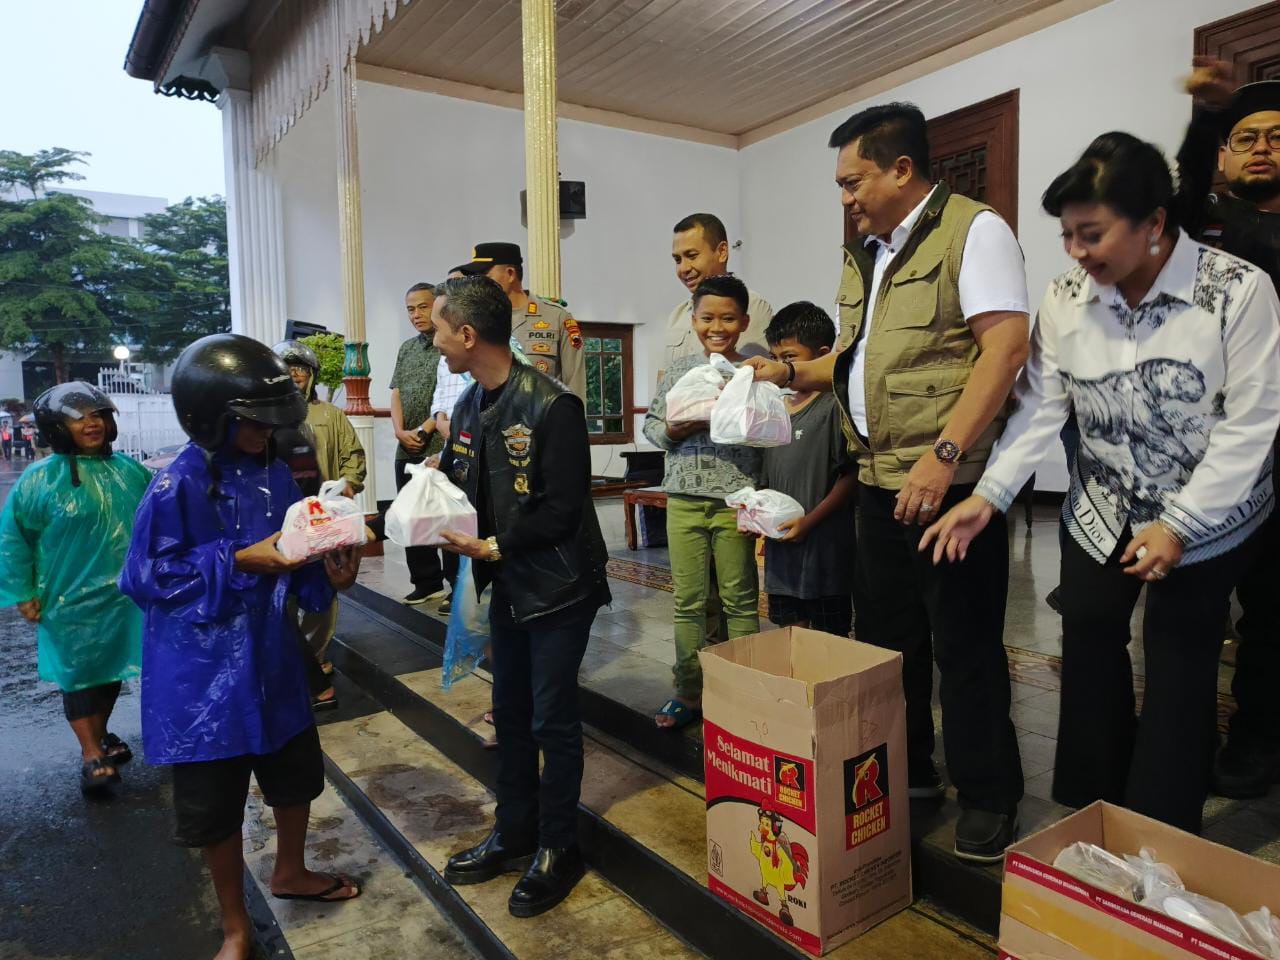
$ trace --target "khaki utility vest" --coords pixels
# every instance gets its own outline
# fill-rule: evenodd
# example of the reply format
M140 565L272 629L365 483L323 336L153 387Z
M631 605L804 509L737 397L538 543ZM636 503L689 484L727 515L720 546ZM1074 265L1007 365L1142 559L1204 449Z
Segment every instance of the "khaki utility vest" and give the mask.
M944 182L937 186L896 258L888 265L879 287L864 361L868 438L859 437L850 416L848 391L853 355L866 315L865 292L871 285L875 253L858 238L844 248L844 267L838 294L842 346L833 375L833 390L839 401L846 440L859 465L859 482L892 491L901 488L910 469L937 441L970 377L980 351L961 310L958 283L965 241L974 218L991 207L952 193ZM973 445L963 452L953 483L976 483L1007 418L1003 409Z

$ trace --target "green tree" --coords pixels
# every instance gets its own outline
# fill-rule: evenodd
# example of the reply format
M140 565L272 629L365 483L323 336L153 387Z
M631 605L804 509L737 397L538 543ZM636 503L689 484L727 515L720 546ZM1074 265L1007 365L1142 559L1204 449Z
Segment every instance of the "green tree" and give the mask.
M342 334L326 333L304 337L300 341L313 349L320 361L321 368L316 381L328 389L328 400L332 401L335 392L343 383L343 369L345 353L345 340Z
M0 201L0 349L19 351L47 350L53 363L57 382L65 382L67 353L103 351L110 345L114 311L108 294L114 284L117 263L115 239L96 233L98 218L83 199L69 195L57 194L21 202Z
M67 168L74 163L83 163L90 153L59 147L39 150L36 154L25 154L10 150L0 151L0 186L7 190L14 190L18 185L25 186L31 193L32 199L36 199L41 188L48 183L60 183L72 180L84 180L82 175Z
M202 336L230 330L230 301L225 200L217 196L185 199L143 219L144 237L141 244L135 243L127 258L122 258L118 289L127 298L132 297L132 310L127 319L130 342L138 346L141 359L162 363L174 359L189 342Z

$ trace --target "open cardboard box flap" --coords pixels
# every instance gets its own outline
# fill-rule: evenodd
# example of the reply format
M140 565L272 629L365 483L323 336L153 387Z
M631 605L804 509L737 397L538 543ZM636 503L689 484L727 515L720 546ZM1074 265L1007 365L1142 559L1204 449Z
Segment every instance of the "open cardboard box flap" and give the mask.
M804 628L788 627L742 637L704 648L701 652L704 674L722 673L735 681L735 685L754 688L760 698L792 703L798 706L813 707L830 700L852 700L852 675L861 674L865 685L870 675L895 673L901 654L859 642Z

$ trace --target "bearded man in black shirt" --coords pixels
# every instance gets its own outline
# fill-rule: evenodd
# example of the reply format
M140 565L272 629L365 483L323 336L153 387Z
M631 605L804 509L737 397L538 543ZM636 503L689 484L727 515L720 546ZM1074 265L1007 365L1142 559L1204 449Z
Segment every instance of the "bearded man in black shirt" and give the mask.
M1265 270L1280 289L1280 81L1255 82L1233 89L1231 64L1198 56L1185 86L1194 98L1193 116L1178 156L1182 223L1199 241L1245 259ZM1272 783L1280 782L1280 595L1280 510L1275 510L1257 534L1257 556L1236 588L1243 615L1237 627L1241 636L1232 688L1237 704L1225 744L1214 767L1214 791L1230 798L1263 797ZM1227 190L1213 192L1214 169L1222 172Z

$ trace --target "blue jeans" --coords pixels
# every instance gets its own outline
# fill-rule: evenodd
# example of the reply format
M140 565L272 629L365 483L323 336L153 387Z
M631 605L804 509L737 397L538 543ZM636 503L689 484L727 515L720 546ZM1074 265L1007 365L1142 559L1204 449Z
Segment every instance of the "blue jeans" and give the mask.
M597 609L590 600L581 605L581 614L570 611L552 615L551 623L518 625L511 618L508 601L497 583L490 607L494 724L498 743L497 830L515 846L536 840L540 847L564 848L577 843L576 816L583 770L583 741L578 699L578 673ZM543 758L543 771L539 778L539 750Z

